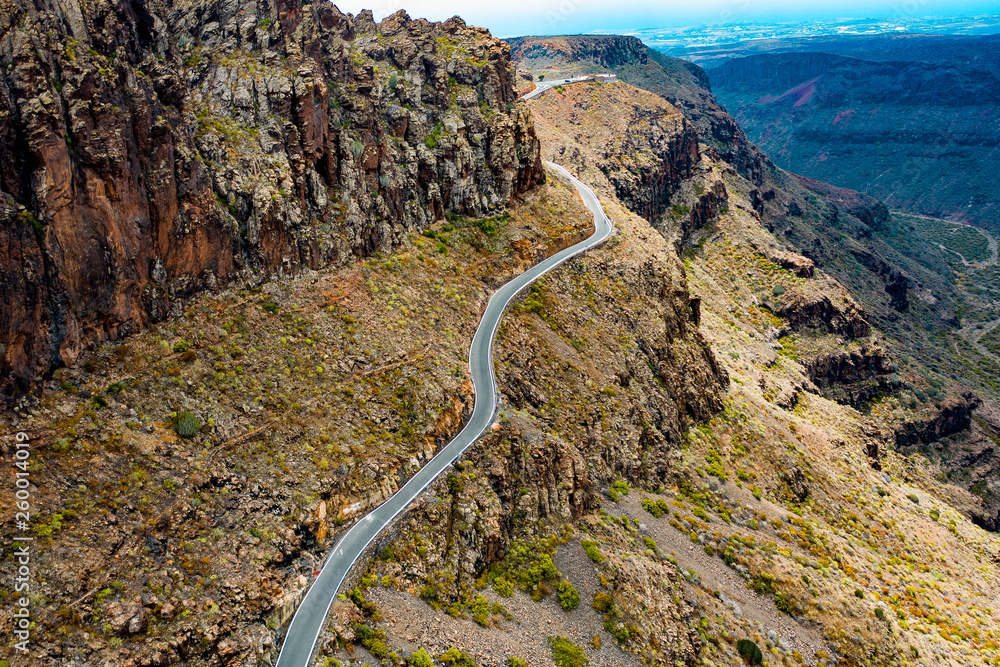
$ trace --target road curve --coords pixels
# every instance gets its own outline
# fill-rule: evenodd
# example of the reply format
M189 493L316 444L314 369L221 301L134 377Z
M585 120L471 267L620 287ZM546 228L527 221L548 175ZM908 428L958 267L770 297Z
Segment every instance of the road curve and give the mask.
M329 554L318 576L297 609L289 625L275 667L307 667L332 603L347 574L364 550L385 526L420 494L431 482L454 462L490 426L498 404L498 396L493 369L491 347L503 312L518 293L538 278L570 258L603 242L614 230L594 192L560 165L545 163L570 180L579 192L586 206L594 215L595 231L589 238L557 253L506 283L491 296L471 344L469 362L475 394L475 405L471 417L461 432L412 477L388 500L356 523L343 535Z
M529 92L521 96L521 100L529 100L539 96L550 89L560 85L564 85L577 82L578 81L585 80L585 77L576 77L572 78L563 79L548 81L540 81L536 82L536 88Z
M520 99L525 101L533 99L541 95L548 90L558 86L594 80L599 76L606 76L603 74L585 74L570 78L536 82L536 88L521 96ZM608 80L617 82L617 77L614 75L607 75L615 78Z

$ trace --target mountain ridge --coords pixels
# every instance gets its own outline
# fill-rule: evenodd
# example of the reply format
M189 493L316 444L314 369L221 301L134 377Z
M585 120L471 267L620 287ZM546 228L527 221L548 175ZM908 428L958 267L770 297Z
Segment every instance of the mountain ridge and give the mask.
M341 39L335 90L323 111L338 136L339 194L377 217L386 191L403 187L411 223L385 224L386 236L353 235L359 246L335 262L282 270L172 298L164 318L58 365L0 416L10 433L25 431L31 439L34 566L46 575L32 582L33 665L270 665L283 627L335 539L398 489L463 428L473 405L467 345L490 295L505 279L585 237L593 217L565 182L533 169L542 156L563 162L598 194L617 234L545 276L511 305L497 331L494 372L505 409L494 426L419 497L333 605L314 666L352 663L510 667L541 665L737 664L761 656L787 664L905 667L948 660L970 664L997 660L1000 539L987 529L1000 517L998 376L971 343L1000 347L995 329L965 338L961 326L991 315L992 287L974 295L963 276L995 269L995 238L965 227L893 214L878 199L785 172L757 148L713 96L699 67L647 51L626 37L603 50L597 38L535 38L541 43L572 40L620 68L623 81L556 87L527 104L505 103L518 76L504 46L458 20L433 25L396 15L377 25L365 14L335 21L319 41ZM306 31L283 32L308 14L338 18L327 8L291 2L244 19L235 5L185 4L209 43L223 46L241 35L298 48ZM238 57L185 52L173 94L208 95L223 77L245 76L267 89L297 82L278 53ZM260 124L229 125L239 106L233 100L187 120L202 134L198 151L251 145L283 145L298 127L297 106ZM600 67L547 46L533 56L547 74ZM240 192L239 162L228 162L210 191L219 215L231 213L214 194ZM108 34L152 33L148 18L127 11L104 22ZM41 51L59 58L95 57L64 36ZM297 151L273 173L294 180ZM13 485L4 485L0 505L14 505ZM2 558L0 573L13 578L14 558Z
M799 173L878 196L894 209L964 222L995 230L997 192L994 184L977 165L992 160L1000 145L995 114L1000 96L1000 55L996 39L970 41L969 54L951 56L931 46L902 49L890 60L879 58L880 52L855 51L845 55L804 51L789 44L784 52L732 58L708 71L717 95L757 144L782 166ZM939 54L935 60L924 56L920 50ZM924 40L915 36L909 42L919 45Z
M58 5L43 9L15 0L5 0L0 25L0 180L4 257L0 335L0 372L7 397L25 391L37 376L76 360L83 351L164 318L186 296L233 281L255 284L277 275L341 263L348 257L392 249L407 230L419 229L447 213L477 215L498 211L543 177L529 116L515 99L507 45L457 19L441 24L413 21L402 11L376 25L369 11L352 18L327 5L150 1L133 3L121 17L110 2Z

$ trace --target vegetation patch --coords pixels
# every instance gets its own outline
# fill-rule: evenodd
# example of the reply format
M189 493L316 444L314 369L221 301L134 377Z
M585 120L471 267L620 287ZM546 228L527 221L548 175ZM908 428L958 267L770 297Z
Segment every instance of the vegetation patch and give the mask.
M589 660L584 652L582 648L578 647L565 637L561 636L550 636L548 640L552 654L553 660L558 667L585 667L589 664Z
M761 650L756 643L749 639L740 639L737 643L737 651L745 663L752 666L759 666L763 664L763 655Z
M175 427L176 433L183 438L192 438L200 431L200 424L198 418L192 413L188 411L183 411L177 415Z

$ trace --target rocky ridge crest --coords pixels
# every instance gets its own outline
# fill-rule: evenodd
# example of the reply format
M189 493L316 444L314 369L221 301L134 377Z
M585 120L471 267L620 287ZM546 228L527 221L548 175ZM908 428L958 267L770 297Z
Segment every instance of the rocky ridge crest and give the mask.
M437 25L399 12L377 24L369 11L352 18L330 4L140 1L123 8L108 2L35 4L6 0L0 5L0 242L3 251L0 316L1 373L8 395L59 364L72 364L87 347L128 334L183 309L179 298L232 281L255 282L394 248L406 234L450 213L478 216L502 208L543 178L530 114L516 100L508 45L456 18Z

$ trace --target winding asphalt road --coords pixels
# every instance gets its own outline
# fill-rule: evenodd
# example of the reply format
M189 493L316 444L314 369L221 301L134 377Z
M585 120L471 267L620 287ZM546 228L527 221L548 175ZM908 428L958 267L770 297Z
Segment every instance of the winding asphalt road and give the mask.
M545 81L540 81L536 82L536 88L522 96L521 99L525 100L529 100L539 96L548 90L557 86L569 84L587 80L590 80L590 75L582 75L576 77L564 79Z
M550 257L505 284L491 296L471 345L469 361L475 393L475 405L470 419L461 432L398 490L393 496L350 528L329 554L320 573L295 612L287 631L275 667L307 667L332 603L347 574L366 548L384 527L409 505L431 482L463 454L491 424L498 405L498 394L494 375L491 348L502 314L517 294L535 280L570 258L603 242L614 230L594 192L561 166L546 162L548 166L570 180L577 189L587 207L594 215L595 231L589 238Z
M529 92L522 95L520 99L527 101L535 98L541 95L545 92L555 87L576 83L596 80L597 77L606 75L605 74L587 74L565 79L536 82L536 88ZM617 82L617 78L608 80L604 79L605 82Z

